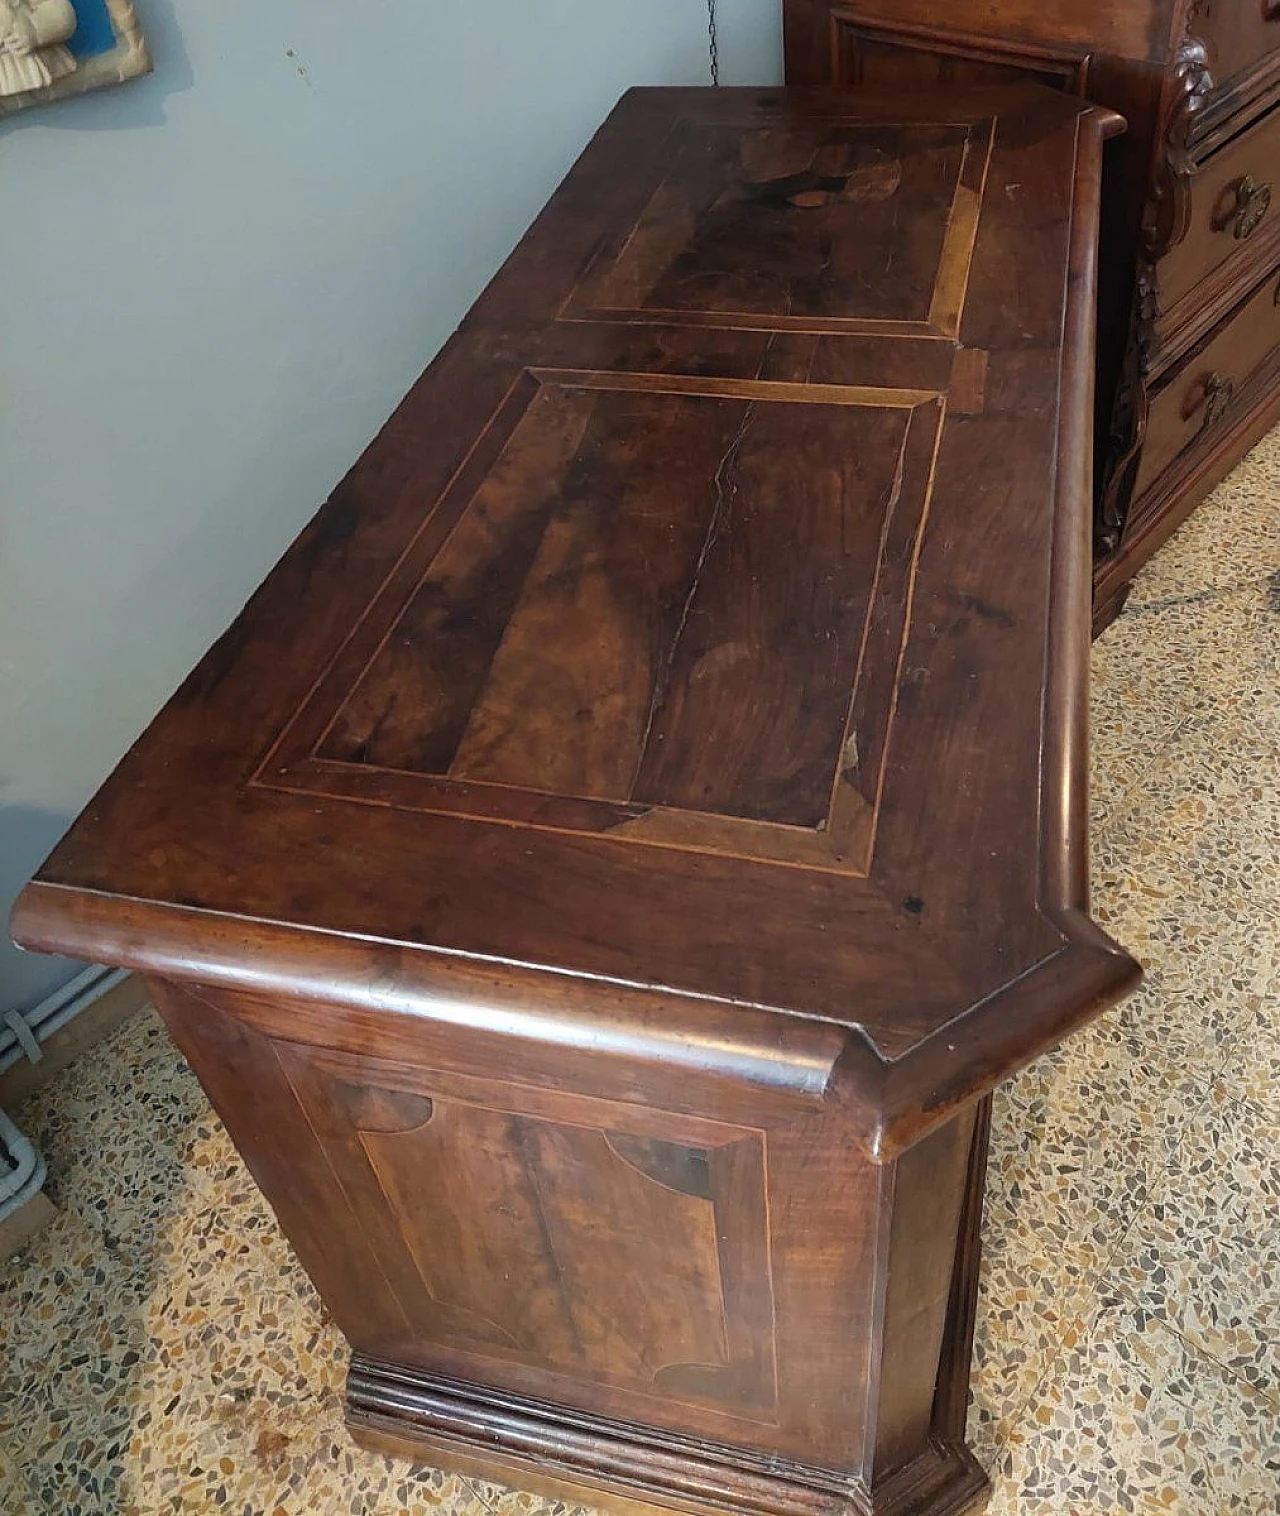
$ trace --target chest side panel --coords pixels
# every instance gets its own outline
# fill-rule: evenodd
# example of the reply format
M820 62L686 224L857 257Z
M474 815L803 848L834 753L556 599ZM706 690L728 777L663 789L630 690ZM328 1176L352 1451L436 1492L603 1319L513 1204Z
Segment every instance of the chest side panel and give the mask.
M883 1175L838 1137L839 1116L775 1107L752 1125L743 1091L711 1084L669 1088L669 1106L597 1095L617 1074L599 1059L566 1059L556 1087L464 1071L484 1064L463 1042L413 1063L283 1038L291 1007L234 995L156 985L166 1019L354 1349L371 1357L562 1404L851 1468L862 1451L843 1404L868 1371L873 1295L869 1262L876 1244Z

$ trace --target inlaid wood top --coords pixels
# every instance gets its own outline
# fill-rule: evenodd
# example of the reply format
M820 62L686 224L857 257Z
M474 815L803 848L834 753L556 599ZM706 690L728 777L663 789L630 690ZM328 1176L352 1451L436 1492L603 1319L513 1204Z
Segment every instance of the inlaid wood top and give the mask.
M1136 969L1084 916L1091 328L1100 144L1117 120L1076 101L1022 87L921 101L807 92L644 90L627 95L475 308L311 525L110 780L22 898L14 928L25 943L161 972L431 1016L641 1056L736 1066L762 1081L850 1099L871 1152L890 1153L1130 986Z

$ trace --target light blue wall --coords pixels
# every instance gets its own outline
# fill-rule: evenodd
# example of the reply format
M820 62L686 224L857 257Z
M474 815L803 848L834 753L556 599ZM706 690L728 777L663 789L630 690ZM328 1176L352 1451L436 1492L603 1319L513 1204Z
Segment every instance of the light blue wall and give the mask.
M17 890L197 657L218 634L370 438L489 277L620 93L632 83L703 83L707 73L703 0L386 0L370 6L311 0L136 0L158 67L149 79L13 119L0 129L0 247L5 295L0 342L0 921ZM719 0L725 81L774 83L780 75L779 0ZM71 973L71 964L20 954L0 943L0 1007L30 1003Z

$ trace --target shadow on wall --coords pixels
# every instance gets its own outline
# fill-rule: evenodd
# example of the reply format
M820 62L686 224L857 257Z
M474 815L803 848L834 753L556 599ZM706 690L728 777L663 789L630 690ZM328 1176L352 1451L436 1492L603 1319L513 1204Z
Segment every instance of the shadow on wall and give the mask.
M70 815L15 805L0 804L0 902L13 899L48 855L70 824ZM28 1010L84 966L69 959L22 952L10 940L6 916L0 936L0 1012L15 1009Z
M154 63L153 73L118 85L112 85L51 104L24 110L0 120L0 132L35 125L65 130L101 132L134 130L159 126L165 122L165 98L188 90L195 80L170 0L133 0Z

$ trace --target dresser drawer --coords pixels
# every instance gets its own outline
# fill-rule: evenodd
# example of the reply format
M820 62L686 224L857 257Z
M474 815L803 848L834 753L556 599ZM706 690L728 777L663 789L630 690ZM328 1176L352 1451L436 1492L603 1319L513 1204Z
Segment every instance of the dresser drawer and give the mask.
M1242 246L1270 231L1273 219L1280 216L1280 111L1278 107L1207 160L1198 173L1192 189L1191 225L1186 237L1159 262L1158 277L1161 308L1166 313Z
M1280 342L1280 270L1274 269L1200 351L1184 364L1152 399L1144 448L1135 487L1138 494L1200 435L1226 422L1234 396Z
M1193 34L1207 46L1214 82L1220 86L1244 72L1280 48L1280 0L1203 0L1192 26Z

